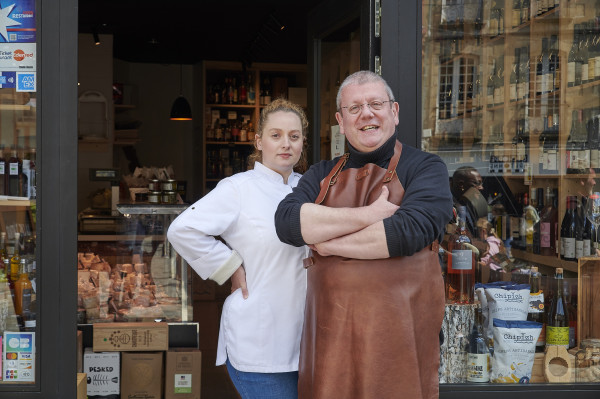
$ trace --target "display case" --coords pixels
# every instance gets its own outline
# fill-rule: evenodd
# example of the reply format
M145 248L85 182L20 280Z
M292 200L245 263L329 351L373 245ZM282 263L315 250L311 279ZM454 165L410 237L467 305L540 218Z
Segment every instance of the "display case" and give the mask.
M117 209L121 215L119 222L121 227L118 234L80 234L78 238L78 323L155 321L186 322L193 319L191 292L191 272L187 263L177 254L168 241L166 233L170 224L188 205L175 204L118 204Z

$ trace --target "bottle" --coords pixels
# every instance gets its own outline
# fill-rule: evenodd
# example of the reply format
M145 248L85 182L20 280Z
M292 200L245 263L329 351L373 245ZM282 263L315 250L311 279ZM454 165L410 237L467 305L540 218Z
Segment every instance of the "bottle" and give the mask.
M524 230L525 236L524 234L525 241L524 239L525 248L527 252L533 253L533 248L534 242L533 238L534 232L534 225L540 220L537 212L534 206L530 205L528 200L527 193L525 193L524 197L523 218Z
M539 188L532 190L532 201L534 201L534 192L537 199L538 197L535 207L539 217L538 221L534 224L533 243L533 254L541 254L540 241L540 237L541 219L543 215L542 211L544 210L544 188Z
M582 197L582 205L581 209L582 213L581 217L582 221L582 234L581 232L582 240L582 256L587 257L591 255L592 244L591 240L592 238L592 234L593 226L589 219L585 215L585 211L584 211L587 200L585 197Z
M576 199L571 196L567 196L567 207L561 226L561 258L565 260L576 261L575 254L575 207Z
M485 340L483 332L481 308L477 307L473 327L468 339L467 362L467 382L484 383L489 382L490 362L490 353Z
M267 105L271 103L271 85L269 77L267 76L264 80L264 105Z
M14 233L15 241L13 254L10 260L11 277L15 282L19 277L19 270L21 258L20 253L20 233Z
M557 267L554 280L554 293L548 317L546 329L546 347L553 345L559 345L567 349L569 348L569 318L567 305L563 285L563 269Z
M472 248L471 240L467 232L466 223L466 208L460 205L458 218L459 228L457 232L451 236L448 242L448 250L451 255L448 259L448 267L447 276L448 280L447 293L447 298L450 303L473 303L474 299L474 290L475 268L476 260Z
M27 263L25 259L21 259L20 264L20 272L19 279L15 283L15 313L22 316L30 312L30 308L32 292L32 285L29 279L27 271Z
M572 297L571 292L572 287L567 281L563 281L563 294L569 318L568 320L569 330L569 349L575 347L577 339L576 337L577 327L577 314L575 309L571 302Z
M22 162L20 158L19 160L18 154L16 149L11 150L11 155L8 161L9 174L8 175L8 188L7 195L12 196L22 196Z
M252 75L250 72L248 75L248 86L247 103L250 105L255 105L256 103L256 94L254 84L252 79Z
M575 219L575 258L578 259L582 258L584 253L583 244L583 210L580 202L578 201L576 202Z
M568 55L567 72L567 84L569 88L575 86L576 62L576 57L578 42L577 29L574 29L573 43L571 47ZM578 26L575 24L575 28Z
M6 232L2 231L1 233L0 231L0 260L2 261L8 257L7 245ZM5 271L8 272L8 270Z
M10 259L7 258L3 260L5 273L7 280L8 285L11 295L13 302L11 303L14 303L14 290L15 286L14 284L17 277L18 276L15 276L15 281L11 275L11 270Z
M558 222L558 216L556 207L554 206L552 189L550 187L546 187L546 191L544 203L545 203L545 207L540 218L540 254L547 256L556 256L556 239L557 241L556 232L556 226Z
M527 320L542 323L543 325L541 332L536 343L536 352L543 352L545 348L546 321L546 317L544 302L544 294L541 288L541 274L536 266L532 266L530 270L530 287L529 308Z

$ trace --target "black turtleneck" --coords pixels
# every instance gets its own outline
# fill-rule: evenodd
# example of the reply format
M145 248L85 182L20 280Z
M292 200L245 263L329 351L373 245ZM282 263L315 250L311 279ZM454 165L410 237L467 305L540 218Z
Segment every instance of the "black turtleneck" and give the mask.
M405 192L401 206L393 216L384 220L387 244L390 256L407 256L419 251L437 239L441 241L445 226L452 217L452 198L449 187L447 166L437 155L424 152L403 143L403 150L396 171ZM321 180L325 178L338 161L339 157L332 160L322 161L310 167L293 191L281 201L275 215L275 227L281 241L296 246L305 245L300 229L300 207L307 202L314 203L319 193ZM395 133L389 140L376 150L368 153L359 152L349 144L350 156L345 168L360 168L369 162L386 169L394 151L396 137Z

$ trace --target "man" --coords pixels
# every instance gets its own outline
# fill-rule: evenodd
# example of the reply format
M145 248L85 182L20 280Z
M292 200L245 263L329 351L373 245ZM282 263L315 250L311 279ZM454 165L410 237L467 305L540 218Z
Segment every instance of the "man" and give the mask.
M386 82L378 75L368 71L361 71L348 76L338 90L336 119L349 144L349 155L313 165L300 181L298 186L279 205L275 217L276 231L281 241L297 246L309 244L314 256L306 260L308 288L300 358L299 398L438 398L439 333L444 313L444 293L436 240L441 239L445 225L452 217L452 201L449 189L447 168L440 158L400 143L396 134L399 106Z
M467 207L467 216L466 225L472 236L478 237L477 226L477 219L487 216L487 202L481 193L483 189L483 181L479 172L474 168L470 166L463 166L456 169L452 177L451 191L456 210L458 209L458 206L463 205Z

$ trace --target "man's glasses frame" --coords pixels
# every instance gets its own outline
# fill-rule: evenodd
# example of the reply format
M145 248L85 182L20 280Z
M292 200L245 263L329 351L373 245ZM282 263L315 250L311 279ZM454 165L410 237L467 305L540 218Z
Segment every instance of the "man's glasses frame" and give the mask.
M363 106L368 106L371 110L378 111L383 109L385 103L393 103L395 100L389 100L383 101L375 100L370 102L362 104L355 104L350 106L340 107L340 113L342 109L347 109L348 113L352 115L358 115L362 110Z

